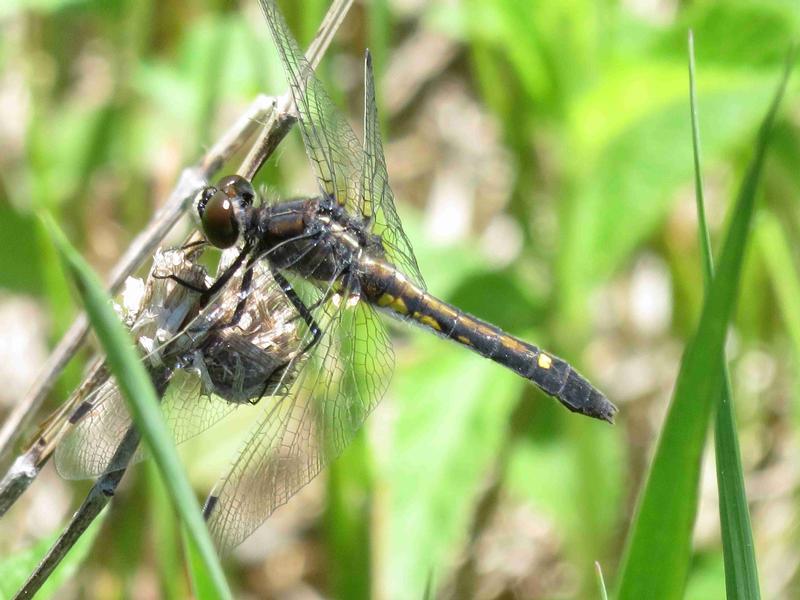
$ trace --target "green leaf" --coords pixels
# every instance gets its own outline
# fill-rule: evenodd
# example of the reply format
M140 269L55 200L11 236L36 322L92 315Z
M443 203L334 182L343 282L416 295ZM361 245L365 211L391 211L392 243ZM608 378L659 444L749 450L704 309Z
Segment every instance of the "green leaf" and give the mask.
M751 524L744 482L738 437L733 406L733 398L725 353L723 348L719 363L723 383L715 421L715 453L718 489L720 503L719 508L725 566L727 597L757 599L760 595ZM709 232L705 214L699 124L695 91L695 64L693 38L690 32L689 41L689 77L693 151L695 171L695 186L700 244L705 289L707 294L714 276L714 267Z
M722 375L719 366L728 325L735 301L756 198L756 191L773 122L787 83L792 62L790 56L783 78L760 130L753 157L737 197L726 235L718 270L705 299L696 334L685 349L673 397L639 503L636 516L629 534L619 582L619 599L648 597L679 598L683 596L691 554L691 535L697 508L700 461L712 406L723 386Z
M399 366L393 391L395 415L389 462L376 471L385 479L375 484L378 489L385 489L388 517L388 531L377 554L387 557L377 580L384 582L386 597L421 597L429 587L436 589L436 578L446 571L461 545L467 542L471 516L486 477L501 447L508 425L509 417L524 381L494 364L435 338L423 338L421 334L414 339L413 363Z
M58 536L57 534L40 541L34 546L26 550L4 558L0 564L0 600L10 598L19 590L36 567L45 556ZM44 600L45 598L56 597L59 589L72 578L88 554L97 535L108 511L104 510L69 551L36 595L37 599Z
M89 319L106 354L106 360L126 402L132 417L154 459L173 502L192 540L196 544L204 566L214 583L215 597L224 598L232 597L196 499L180 463L173 441L163 420L157 397L150 378L139 357L126 330L117 317L100 282L79 254L69 243L53 219L45 213L43 219L59 253L65 269L75 284L84 304Z
M800 35L800 3L781 0L737 0L719 2L693 3L672 28L655 45L655 51L682 57L685 50L685 31L690 27L695 33L697 54L705 68L712 68L716 65L725 65L740 69L747 66L760 67L781 64L787 47Z
M328 485L328 501L325 516L325 526L332 597L345 598L354 600L370 598L371 583L370 528L371 486L370 457L364 428L358 433L342 455L329 466Z

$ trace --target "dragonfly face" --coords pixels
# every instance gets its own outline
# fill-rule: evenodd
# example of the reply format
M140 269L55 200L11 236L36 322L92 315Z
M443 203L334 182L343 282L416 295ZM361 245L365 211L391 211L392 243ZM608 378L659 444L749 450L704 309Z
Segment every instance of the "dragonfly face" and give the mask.
M200 193L197 204L197 210L200 218L203 231L208 241L217 248L224 249L232 247L238 240L243 228L244 211L253 204L255 192L251 184L245 179L237 175L232 175L221 178L216 187L207 187Z

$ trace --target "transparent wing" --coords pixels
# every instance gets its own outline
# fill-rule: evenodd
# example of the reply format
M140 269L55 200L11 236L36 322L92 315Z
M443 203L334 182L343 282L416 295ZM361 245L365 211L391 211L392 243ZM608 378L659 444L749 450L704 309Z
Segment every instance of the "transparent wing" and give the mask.
M206 510L209 527L223 552L230 550L246 538L274 511L314 477L347 446L370 412L382 397L390 380L394 359L388 335L371 307L365 303L353 302L335 296L316 311L315 319L324 334L298 368L296 380L286 396L266 403L264 415L256 425L228 473L219 483L207 501Z
M374 233L380 236L388 259L419 287L425 289L425 284L410 243L403 230L401 222L396 211L393 194L390 188L382 144L377 109L371 54L367 50L365 58L365 96L364 119L364 140L362 174L363 213Z
M119 391L113 380L107 380L81 403L69 417L69 421L73 426L56 448L55 453L56 466L60 475L67 479L82 479L94 477L104 472L130 421L128 414L119 395Z
M354 216L362 214L361 199L358 194L359 177L361 170L361 149L352 129L332 102L291 34L283 17L273 0L260 0L260 4L280 56L300 119L299 124L307 154L314 168L323 191L332 196Z
M130 415L114 381L108 379L87 402L92 403L91 408L84 406L80 411L87 410L57 447L55 454L56 467L60 475L67 479L82 479L98 477L104 473L119 470L123 465L110 462L120 442L131 424ZM204 394L201 379L196 372L177 370L173 375L161 405L165 419L177 444L200 433L234 410L236 406L217 397ZM140 447L130 462L139 462L146 455Z

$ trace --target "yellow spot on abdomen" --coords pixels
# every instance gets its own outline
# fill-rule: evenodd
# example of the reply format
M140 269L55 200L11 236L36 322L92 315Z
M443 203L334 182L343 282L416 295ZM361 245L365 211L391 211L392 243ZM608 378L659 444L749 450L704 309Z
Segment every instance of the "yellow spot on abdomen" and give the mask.
M419 312L415 312L412 314L412 318L420 323L433 329L436 331L441 331L441 327L438 321L432 316L423 314Z
M389 294L384 293L378 298L377 302L378 306L383 307L389 306L394 300L394 297Z
M457 340L463 344L465 345L472 346L472 343L470 339L464 336L457 336Z
M378 306L390 308L401 314L407 314L408 310L402 298L393 296L387 293L383 293L377 301Z
M548 354L540 353L538 357L538 367L545 369L549 369L552 365L552 359Z
M502 335L500 340L503 346L508 349L515 352L526 352L527 350L526 346L514 337L507 335ZM489 329L490 334L493 333Z

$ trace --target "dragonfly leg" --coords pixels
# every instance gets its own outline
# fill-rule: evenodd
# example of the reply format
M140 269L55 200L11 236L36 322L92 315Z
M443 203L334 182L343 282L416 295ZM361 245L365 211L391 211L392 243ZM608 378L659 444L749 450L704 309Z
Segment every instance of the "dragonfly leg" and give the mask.
M245 269L239 291L239 300L232 316L230 320L223 324L217 324L210 329L214 330L225 329L236 326L239 322L244 314L253 279L253 265L260 257L256 254L252 254L245 265ZM229 268L234 267L238 268L242 262L238 259L249 253L249 249L246 253L244 250ZM228 274L227 270L218 280L223 278ZM236 264L237 260L240 264Z
M197 247L206 245L209 243L204 239L201 239L188 242L179 248L183 251L189 250Z
M322 335L321 329L314 319L311 311L325 300L325 297L315 303L309 308L303 301L295 291L288 280L275 268L271 268L271 272L276 282L297 311L299 315L305 322L312 334L312 338L306 346L302 350L301 354L305 354L318 343ZM251 404L255 405L266 395L267 391L274 382L276 378L283 379L284 371L290 367L291 361L289 361L277 368L265 383L260 394L249 401Z
M159 280L170 279L182 286L198 293L203 294L207 292L208 287L203 285L198 285L173 274L165 275L161 275L154 273L152 277ZM201 239L189 242L180 247L180 251L184 252L188 256L190 250L208 244L206 240Z
M271 268L272 276L279 285L286 296L303 319L311 332L313 337L302 351L304 353L308 352L319 340L322 334L321 329L315 321L310 309L297 294L289 282L277 269Z
M240 298L238 302L231 320L219 328L225 328L232 327L238 324L242 317L246 307L246 303L248 299L253 277L253 271L252 267L257 257L254 255L248 260L242 280L239 294Z
M180 285L191 290L202 294L200 305L205 306L208 302L231 278L241 266L243 261L249 255L252 248L250 244L246 244L236 258L215 281L211 286L200 286L188 281L173 274L163 275L154 274L152 278L159 279L169 279L174 281ZM182 249L186 249L185 245Z
M308 312L313 312L329 299L330 299L333 294L327 293L312 304L307 306ZM292 323L300 318L305 319L300 313L291 317L287 322Z
M275 385L276 380L280 382L284 378L286 369L290 367L291 361L290 360L277 367L267 379L264 384L259 395L248 400L249 403L254 406L258 404L262 398L266 395L271 386ZM280 386L276 386L272 394L281 394Z
M202 300L202 305L206 305L209 300L221 289L222 289L241 266L245 259L250 253L252 249L251 244L246 243L236 258L217 279L204 293Z
M165 279L169 279L186 288L204 295L208 290L208 288L204 286L199 286L187 280L183 279L178 276L173 274L164 275L152 274L153 279L157 279L161 280Z

